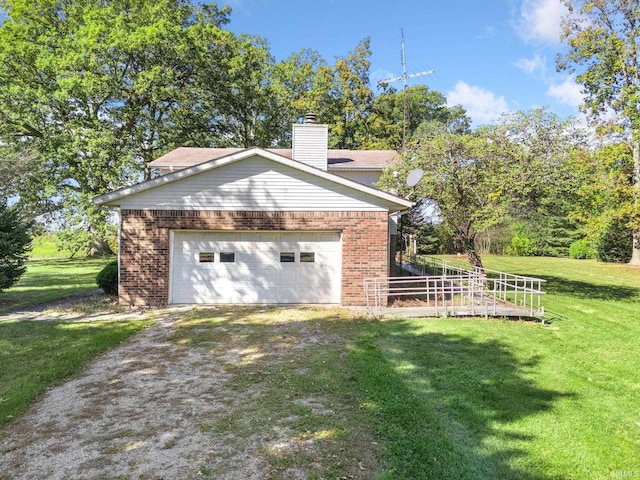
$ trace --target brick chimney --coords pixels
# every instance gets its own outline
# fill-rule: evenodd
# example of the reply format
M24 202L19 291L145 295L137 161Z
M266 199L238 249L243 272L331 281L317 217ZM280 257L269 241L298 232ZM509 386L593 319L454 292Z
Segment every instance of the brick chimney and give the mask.
M317 118L315 114L311 113L305 115L305 122L301 124L293 124L292 137L292 152L293 159L323 170L327 170L328 130L328 125L317 124Z

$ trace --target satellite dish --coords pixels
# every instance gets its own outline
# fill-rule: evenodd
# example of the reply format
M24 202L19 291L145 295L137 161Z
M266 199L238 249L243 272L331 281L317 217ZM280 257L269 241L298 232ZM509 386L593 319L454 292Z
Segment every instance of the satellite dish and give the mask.
M421 169L415 169L410 172L407 177L406 182L407 186L412 187L413 187L418 184L418 182L422 179L424 175L424 171Z

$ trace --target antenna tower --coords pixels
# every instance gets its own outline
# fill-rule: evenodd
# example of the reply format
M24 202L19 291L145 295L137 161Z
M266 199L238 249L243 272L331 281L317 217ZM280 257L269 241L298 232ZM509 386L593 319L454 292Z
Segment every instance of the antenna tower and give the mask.
M431 74L435 72L433 70L429 70L415 73L407 74L406 69L405 46L403 29L401 29L401 61L404 75L379 81L378 86L385 86L390 83L402 80L404 81L403 94L403 149L406 145L407 121L408 106L407 99L407 81L409 78L413 78Z

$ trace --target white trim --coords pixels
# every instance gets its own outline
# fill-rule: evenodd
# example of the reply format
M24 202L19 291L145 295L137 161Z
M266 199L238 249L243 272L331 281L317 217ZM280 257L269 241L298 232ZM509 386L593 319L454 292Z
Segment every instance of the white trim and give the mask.
M169 272L168 275L168 304L173 304L173 288L174 266L173 258L174 242L174 230L170 230L169 235L169 242L168 267Z
M97 205L117 205L117 201L125 197L167 184L210 170L252 157L257 156L329 181L364 193L397 205L402 208L410 208L414 202L402 198L319 169L257 147L253 147L227 156L205 162L127 187L93 198L92 202Z

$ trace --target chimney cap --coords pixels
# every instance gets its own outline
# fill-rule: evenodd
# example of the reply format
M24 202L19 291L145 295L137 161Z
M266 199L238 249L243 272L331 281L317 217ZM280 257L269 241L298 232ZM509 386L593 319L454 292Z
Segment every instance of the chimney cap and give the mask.
M305 124L316 124L317 122L317 115L314 113L308 112L310 113L305 114L304 121Z

